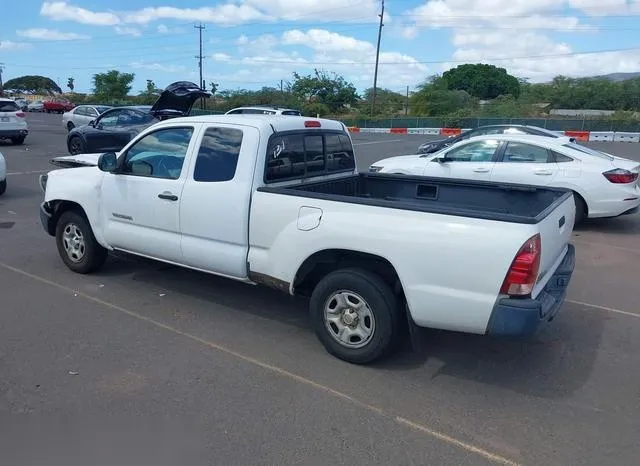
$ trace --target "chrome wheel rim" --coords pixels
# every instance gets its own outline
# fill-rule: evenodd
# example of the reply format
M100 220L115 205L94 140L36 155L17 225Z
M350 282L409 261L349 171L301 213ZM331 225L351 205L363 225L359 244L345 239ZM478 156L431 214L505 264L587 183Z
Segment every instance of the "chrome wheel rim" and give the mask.
M375 319L370 307L368 304L361 296L354 292L345 290L340 290L329 296L325 303L324 310L324 317L325 327L333 339L342 346L352 349L360 348L369 343L375 331Z
M69 259L75 263L79 262L84 258L86 251L86 246L83 234L79 227L73 223L68 223L63 230L62 241L63 247Z

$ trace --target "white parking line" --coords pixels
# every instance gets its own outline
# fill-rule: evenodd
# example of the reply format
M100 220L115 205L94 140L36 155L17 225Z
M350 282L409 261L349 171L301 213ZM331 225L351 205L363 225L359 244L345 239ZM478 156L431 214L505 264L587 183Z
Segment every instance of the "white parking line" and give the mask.
M36 174L45 173L52 170L36 170L36 171L16 172L11 172L7 173L7 176L12 175L21 175Z
M395 142L399 142L404 140L402 139L398 139L394 140L373 141L361 143L354 143L353 146L365 145L376 144L390 143Z
M582 306L614 313L632 317L640 318L640 313L636 313L617 309L588 303L567 299L566 298L566 302Z

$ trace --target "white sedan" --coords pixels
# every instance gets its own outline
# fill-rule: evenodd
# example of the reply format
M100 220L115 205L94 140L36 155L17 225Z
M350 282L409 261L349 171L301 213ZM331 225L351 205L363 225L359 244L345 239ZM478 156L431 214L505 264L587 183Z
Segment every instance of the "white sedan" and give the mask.
M62 125L69 131L75 127L82 126L88 124L95 119L105 111L113 107L110 106L95 105L78 105L71 110L64 113L62 117Z
M584 218L611 217L636 212L640 205L640 188L638 184L640 162L615 156L577 144L564 137L557 139L531 135L485 135L462 141L435 153L390 157L371 164L369 171L375 172L489 181L565 188L573 191L576 204L576 224Z

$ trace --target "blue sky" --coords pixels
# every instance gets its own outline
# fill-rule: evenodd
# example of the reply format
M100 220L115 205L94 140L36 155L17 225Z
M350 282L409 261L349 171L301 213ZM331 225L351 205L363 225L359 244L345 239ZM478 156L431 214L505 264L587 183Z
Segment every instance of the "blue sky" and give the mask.
M89 0L55 1L26 0L3 7L3 27L0 33L0 63L4 63L4 80L27 74L47 75L66 87L67 78L74 77L77 91L90 92L92 74L114 69L136 74L133 92L141 91L150 78L161 88L176 80L197 80L198 30L193 26L201 21L206 28L203 32L205 80L218 82L221 89L254 88L279 85L281 79L290 79L292 72L307 73L315 67L341 73L361 90L372 86L380 0L187 0L171 3L158 0ZM640 0L386 0L378 85L398 91L417 85L427 77L465 62L486 62L505 67L510 73L539 83L559 74L574 76L640 71Z

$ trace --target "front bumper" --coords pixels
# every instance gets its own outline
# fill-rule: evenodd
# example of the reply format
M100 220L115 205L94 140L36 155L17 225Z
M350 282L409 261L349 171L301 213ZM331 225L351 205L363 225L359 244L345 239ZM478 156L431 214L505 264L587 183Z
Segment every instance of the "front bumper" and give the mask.
M535 299L503 298L498 301L491 315L486 333L495 336L520 337L532 337L540 330L548 325L555 317L563 304L568 286L575 266L575 247L569 243L565 257L544 288Z
M55 226L53 222L53 213L50 208L47 202L42 202L40 205L40 210L39 214L42 227L50 236L55 236Z

